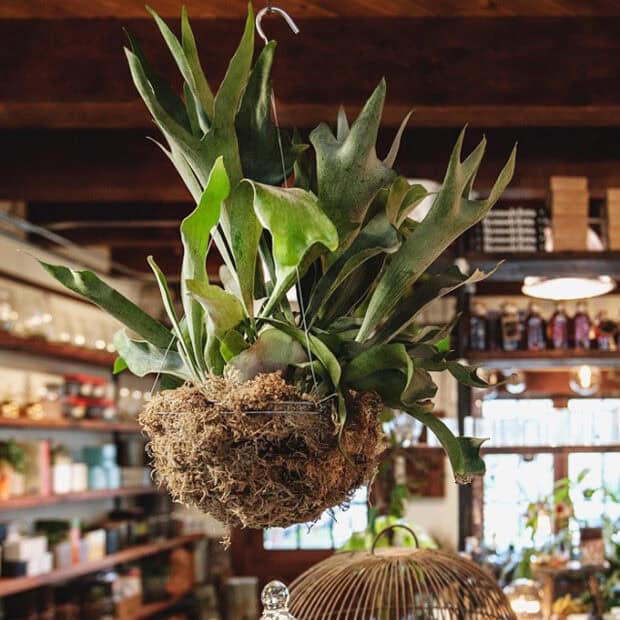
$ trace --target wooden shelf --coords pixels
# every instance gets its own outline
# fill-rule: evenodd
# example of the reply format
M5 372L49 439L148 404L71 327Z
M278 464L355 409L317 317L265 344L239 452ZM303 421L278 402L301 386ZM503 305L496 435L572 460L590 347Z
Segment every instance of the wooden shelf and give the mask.
M46 574L34 577L25 577L0 579L0 598L35 589L39 587L69 580L118 565L161 553L199 540L205 537L202 533L177 537L169 540L137 546L109 555L97 560L80 564L62 569L58 569Z
M94 432L110 432L137 433L141 431L141 427L135 422L120 422L92 419L75 420L64 418L35 420L24 418L4 418L0 417L0 428L33 429L70 430L78 430Z
M490 277L488 281L509 282L522 282L525 276L551 277L572 276L592 276L607 275L620 280L620 251L605 251L601 252L583 251L572 251L570 252L496 253L468 253L465 257L471 267L477 267L487 271L493 269L498 262L505 261L500 268Z
M570 453L599 452L620 452L620 445L616 444L612 445L575 445L553 446L491 446L487 447L483 446L481 450L482 455L493 454L517 454L528 455L548 453L561 453L565 452Z
M529 368L570 367L585 364L599 366L620 366L620 351L582 350L563 350L551 349L542 351L470 351L465 353L466 359L474 364L489 366L496 368L516 368L520 367Z
M18 351L40 356L47 357L88 364L94 366L109 368L111 369L115 358L115 354L105 351L93 350L69 344L65 344L52 342L39 338L27 338L15 336L6 332L0 331L0 349Z
M15 497L0 502L0 512L29 509L52 505L71 503L99 501L111 498L132 497L147 495L164 494L165 490L155 487L123 487L125 488L114 489L94 490L62 494L52 494L47 496L35 495L30 495Z

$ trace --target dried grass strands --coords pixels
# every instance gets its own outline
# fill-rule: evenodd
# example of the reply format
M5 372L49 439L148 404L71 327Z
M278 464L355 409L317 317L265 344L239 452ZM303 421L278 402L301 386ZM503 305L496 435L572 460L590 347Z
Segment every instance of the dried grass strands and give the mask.
M149 438L149 449L157 476L178 502L198 507L228 525L258 528L286 527L295 523L315 521L326 509L348 502L355 489L369 482L375 473L385 442L379 418L382 407L379 397L370 393L352 393L350 415L342 435L342 451L338 445L337 427L334 422L331 401L317 401L306 395L300 395L276 373L259 375L251 381L240 383L232 377L211 377L201 388L185 387L163 392L148 403L139 418Z

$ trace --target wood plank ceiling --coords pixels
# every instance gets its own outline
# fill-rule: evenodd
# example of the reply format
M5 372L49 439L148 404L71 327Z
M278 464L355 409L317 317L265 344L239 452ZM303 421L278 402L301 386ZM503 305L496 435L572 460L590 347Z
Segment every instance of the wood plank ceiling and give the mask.
M283 124L308 130L321 120L333 120L340 103L354 114L382 76L387 77L388 95L380 146L386 145L401 119L411 107L416 111L404 138L398 167L406 175L440 179L455 135L462 124L469 123L472 144L485 129L490 149L478 182L481 191L487 188L515 140L520 144L517 174L507 199L544 202L549 174L585 174L595 194L602 197L606 187L620 184L620 1L610 0L280 0L302 29L295 38L279 19L266 21L268 34L280 41L273 77ZM191 206L186 192L158 150L143 137L157 134L131 83L122 52L125 27L135 33L159 70L174 77L174 66L141 0L2 0L0 14L0 199L27 201L31 220L55 227L68 220L90 222L81 228L62 225L64 234L84 243L106 242L115 260L143 268L142 256L156 246L163 262L174 264L178 250L173 225ZM207 74L217 84L241 33L247 3L239 0L191 0L188 4ZM180 5L178 0L154 0L151 4L177 28ZM123 227L93 228L102 220L158 221L152 225L122 231Z

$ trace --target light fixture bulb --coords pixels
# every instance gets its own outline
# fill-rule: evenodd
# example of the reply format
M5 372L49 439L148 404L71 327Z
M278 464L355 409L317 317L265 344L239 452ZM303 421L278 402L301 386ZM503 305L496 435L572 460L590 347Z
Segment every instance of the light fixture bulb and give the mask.
M542 618L542 604L543 594L538 583L528 579L518 579L503 589L518 620L537 620Z
M610 276L603 275L596 277L579 277L581 276L545 278L533 276L526 276L522 288L522 293L531 297L556 301L582 299L595 297L606 294L614 290L616 283Z
M599 368L587 365L583 365L572 370L569 381L570 388L576 393L582 396L590 396L594 394L599 390L601 381L601 372Z

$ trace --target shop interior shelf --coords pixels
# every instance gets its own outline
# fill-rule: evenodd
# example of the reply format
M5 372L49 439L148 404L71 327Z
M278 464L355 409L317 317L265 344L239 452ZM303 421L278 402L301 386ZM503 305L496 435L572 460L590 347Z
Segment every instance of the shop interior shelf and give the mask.
M586 350L549 350L541 351L525 351L521 350L515 351L469 351L464 355L471 363L499 368L512 368L523 367L532 368L559 367L576 366L584 364L602 366L620 366L620 351Z
M49 573L33 577L5 578L0 579L0 598L35 589L39 587L69 580L118 565L161 553L203 539L203 534L193 534L178 537L167 540L136 546L104 557L100 559L75 565L65 568L55 570ZM138 617L147 617L145 614Z
M92 419L75 420L66 418L51 418L38 420L25 418L6 418L0 417L0 428L10 428L31 430L35 429L58 430L79 430L91 432L107 432L136 433L140 432L140 427L136 422L126 421L111 421Z
M19 496L0 501L0 513L8 511L22 510L60 504L99 501L111 498L132 497L147 495L164 494L163 490L157 487L145 487L127 487L115 489L92 490L80 492L76 492L61 494Z
M527 276L551 277L572 276L597 276L604 274L620 280L620 251L564 251L560 252L494 253L468 253L465 257L471 267L477 267L487 271L493 269L499 261L504 261L500 268L489 278L496 281L509 282L521 282Z
M580 453L599 452L620 452L620 444L604 445L588 445L536 446L483 446L481 449L482 454L517 454L530 455L544 453L561 453L565 452L569 453L582 452Z
M94 350L70 344L57 343L48 341L42 338L24 337L17 336L0 330L0 349L18 351L45 357L51 357L64 360L85 363L90 365L108 368L112 368L113 363L116 355L107 351Z

